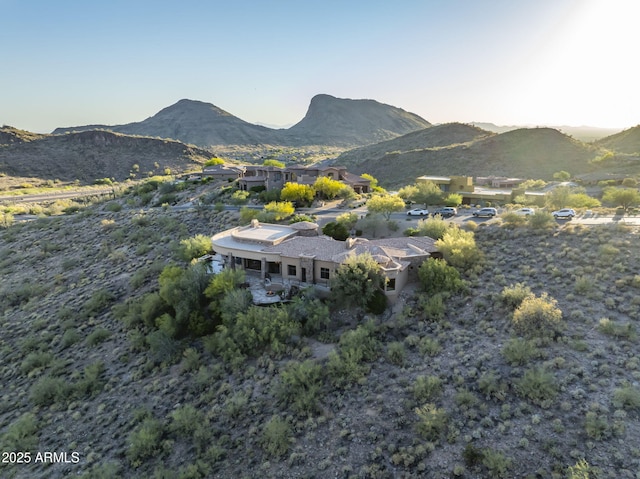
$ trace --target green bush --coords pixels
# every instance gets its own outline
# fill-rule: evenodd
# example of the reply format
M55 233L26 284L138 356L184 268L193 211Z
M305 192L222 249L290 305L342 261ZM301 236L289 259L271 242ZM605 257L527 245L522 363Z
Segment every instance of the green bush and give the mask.
M422 220L419 220L416 228L417 232L416 234L410 236L426 236L436 240L441 239L449 228L450 223L446 221L439 215Z
M539 351L536 346L534 341L520 338L512 338L503 346L502 353L508 363L513 366L518 366L527 364L532 359L539 355Z
M389 362L398 366L402 366L404 364L406 357L406 351L405 347L403 343L398 341L390 343L387 348L387 352L386 356Z
M436 339L428 337L423 337L420 341L418 348L419 348L419 352L423 355L427 355L432 357L435 356L441 352L442 348L440 344Z
M92 294L91 298L83 305L83 314L87 316L93 316L99 313L107 307L111 303L115 300L115 296L109 291L105 289L100 289Z
M608 437L611 432L608 423L607 418L600 415L594 411L588 411L585 416L585 421L584 423L585 431L588 437L596 440L600 440Z
M549 228L556 224L555 220L552 214L545 211L537 210L535 213L529 216L529 226L531 229L538 230L548 229Z
M268 455L275 457L280 457L286 454L293 439L292 431L290 426L287 421L278 416L274 416L264 425L262 433L261 442L263 448Z
M63 378L47 376L43 376L31 387L30 394L30 398L33 403L38 406L48 406L58 402L62 402L68 399L71 386Z
M170 431L180 437L186 438L191 437L198 426L205 421L204 416L201 412L196 409L193 405L188 404L179 407L170 413L171 422L169 426Z
M349 232L347 228L342 223L332 222L328 222L322 229L323 234L331 237L336 240L341 241L345 241L349 236Z
M287 404L291 405L298 414L313 414L319 411L319 400L321 395L323 378L323 367L311 360L307 360L303 362L290 362L287 366L280 374L280 381L277 390L278 397Z
M91 346L95 346L103 342L109 338L113 334L105 328L98 328L92 332L85 340L87 345Z
M513 312L513 324L517 332L526 336L553 337L562 332L564 328L564 324L562 320L562 312L557 306L557 301L546 294L548 293L543 293L540 297L530 296L525 298L517 309Z
M105 207L107 211L114 212L118 212L122 210L122 204L118 202L113 201L108 203L107 203Z
M444 318L446 309L446 305L443 293L438 293L431 296L424 295L420 295L418 299L418 305L424 314L425 319L428 321L436 322Z
M625 409L640 411L640 390L632 386L625 386L614 391L614 404L617 407L621 407Z
M436 241L435 246L443 255L444 259L451 265L462 270L470 270L482 261L482 255L476 244L473 231L463 231L456 227L450 227L444 234L442 238Z
M430 259L423 262L419 267L418 274L423 290L428 294L434 294L442 292L457 292L464 288L464 281L460 278L460 274L457 269L447 264L444 260L438 259Z
M76 397L82 398L95 396L97 394L103 389L105 382L102 377L104 373L105 369L104 363L102 361L98 361L89 365L84 368L82 378L76 383L73 386Z
M37 434L39 430L37 419L33 413L29 412L24 414L8 427L2 437L0 443L4 451L28 451L35 450L38 444L38 438Z
M39 352L33 352L28 354L26 358L22 362L20 368L22 374L28 374L35 369L44 369L53 360L53 356L51 353L38 351Z
M418 376L415 381L413 387L413 394L416 401L420 402L433 401L439 397L442 393L443 386L440 378L436 376Z
M433 404L427 404L423 406L416 408L415 411L419 419L416 428L418 434L428 441L437 441L446 428L448 418L445 410L437 407Z
M185 261L189 262L194 259L203 256L212 251L212 245L210 237L200 234L193 237L181 240L178 252L179 257Z
M482 463L490 473L491 477L496 478L502 478L509 477L508 474L510 467L511 469L512 462L510 458L504 455L504 453L490 449L484 449L482 452Z
M532 295L532 292L529 286L528 286L523 283L517 283L503 288L502 292L500 294L500 302L509 308L514 310L519 307L524 299Z
M146 460L159 454L161 450L161 442L164 432L162 424L156 418L147 418L131 432L128 437L128 448L126 452L126 456L131 463L133 467L138 467Z
M543 368L534 367L524 372L524 376L515 382L515 389L520 396L530 400L535 404L542 405L548 401L556 397L558 390L554 376Z

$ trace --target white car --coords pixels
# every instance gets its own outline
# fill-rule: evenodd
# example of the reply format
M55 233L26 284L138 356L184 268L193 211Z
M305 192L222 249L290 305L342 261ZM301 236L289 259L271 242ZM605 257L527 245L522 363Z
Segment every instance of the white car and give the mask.
M533 208L529 208L525 207L526 208L521 208L515 211L516 214L524 216L529 216L535 214L535 210Z
M490 207L486 207L473 212L472 215L476 217L484 216L493 217L497 215L497 211L496 208Z
M561 218L565 218L571 219L576 216L575 210L566 208L564 209L558 210L553 212L552 214L556 219Z
M407 211L407 215L410 216L425 216L429 215L429 211L427 209L415 208L414 209Z

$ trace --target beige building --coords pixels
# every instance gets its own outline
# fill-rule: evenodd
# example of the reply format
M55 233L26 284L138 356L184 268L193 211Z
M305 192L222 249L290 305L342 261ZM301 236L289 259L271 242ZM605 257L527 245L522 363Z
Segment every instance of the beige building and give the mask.
M368 253L377 261L385 278L385 293L390 301L394 301L398 294L407 283L417 279L417 270L421 263L430 257L440 256L434 246L435 240L427 237L407 237L370 240L362 238L349 238L345 241L337 241L332 238L318 234L318 227L315 223L303 222L286 225L260 223L255 219L250 225L234 228L217 234L212 237L213 250L224 258L225 267L240 268L258 275L263 279L268 278L273 282L282 283L283 287L315 285L328 289L332 278L339 265L351 256Z

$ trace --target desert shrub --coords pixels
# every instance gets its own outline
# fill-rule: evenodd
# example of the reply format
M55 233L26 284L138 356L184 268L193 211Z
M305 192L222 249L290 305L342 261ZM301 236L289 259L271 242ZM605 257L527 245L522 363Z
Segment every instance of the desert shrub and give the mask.
M120 463L116 462L105 462L101 463L95 464L79 477L79 479L120 479L122 476L122 467Z
M433 401L439 397L442 393L443 386L440 378L436 376L418 376L415 381L413 387L413 394L416 401L421 402Z
M482 260L482 255L475 242L474 233L470 231L466 231L456 227L449 227L441 239L437 240L435 244L436 248L442 253L444 258L448 263L457 268L463 270L468 270L479 264Z
M340 338L339 343L338 352L334 351L330 353L327 368L332 384L337 387L346 387L357 382L367 373L369 368L363 363L367 361L372 361L379 356L380 342L374 337L375 327L372 322L368 322L363 325L359 325L356 329L345 332Z
M0 441L0 444L5 451L26 451L35 450L38 444L38 438L37 434L39 430L37 419L33 413L29 412L21 416L7 428Z
M478 380L478 389L484 394L486 398L494 398L502 401L505 397L508 386L494 371L488 371L481 375Z
M584 294L589 292L593 289L595 285L595 281L591 276L583 275L575 279L574 289L577 294Z
M51 353L38 351L29 353L25 359L21 362L20 369L22 374L28 374L35 369L42 369L49 365L49 363L53 360L53 356Z
M302 324L302 330L305 335L311 335L326 330L331 321L330 311L328 306L318 298L313 297L312 293L305 292L305 294L294 298L288 305L289 313L292 319Z
M346 388L360 381L369 371L369 367L363 363L362 358L358 351L347 351L341 352L331 351L328 358L327 367L328 376L331 383L334 387L341 388Z
M438 259L430 259L423 262L419 267L418 274L423 290L428 294L433 294L441 292L456 292L464 288L464 281L460 278L460 274L457 269L447 264L444 260Z
M331 293L333 300L339 304L350 305L355 305L363 308L367 307L372 300L376 292L382 289L384 278L381 272L381 267L373 257L369 254L361 254L348 257L337 269L331 281Z
M227 323L233 321L238 314L246 312L253 303L253 297L250 290L246 289L236 289L226 293L220 300L218 304L218 308L223 322ZM210 305L211 310L215 308L215 302Z
M149 417L143 420L128 436L128 448L126 452L126 456L131 463L133 467L137 467L143 463L146 459L153 457L160 453L161 449L161 442L164 432L162 424L157 419Z
M529 286L528 286L523 283L517 283L503 288L502 292L500 294L500 299L501 303L511 309L515 309L519 307L524 299L532 295L532 292Z
M636 411L640 410L640 390L632 386L628 385L614 390L614 398L613 402L616 407L621 407L625 409L636 410Z
M495 451L492 449L484 449L482 452L482 463L490 473L491 477L502 478L508 477L508 472L512 464L512 460L503 453L499 451Z
M418 420L416 427L418 434L428 441L437 441L444 431L447 425L447 415L445 410L441 408L437 408L434 404L427 404L423 406L416 408L415 411L418 416Z
M630 340L635 339L636 335L635 326L631 323L622 324L618 324L608 318L601 318L598 323L598 330L604 334L618 338L624 338Z
M541 405L548 401L553 399L557 394L557 386L554 376L543 368L534 367L524 372L524 376L515 382L515 389L520 396L530 400L536 404Z
M417 235L422 236L426 236L437 240L442 238L447 230L450 228L449 223L439 215L422 220L419 220L417 226Z
M527 364L532 359L538 356L539 352L535 344L533 341L521 338L512 338L503 346L502 353L508 363L513 366L518 366Z
M265 350L278 356L285 352L287 344L293 335L299 334L300 325L290 317L286 309L282 307L273 307L269 309L269 320L265 322L265 309L257 306L251 306L247 311L237 314L235 318L224 322L214 334L210 345L215 353L229 361L238 357L238 353L247 356L256 356Z
M68 399L70 388L71 386L63 378L47 376L43 376L31 387L30 394L30 398L33 403L38 406L48 406L55 403L64 401Z
M105 370L104 362L98 361L85 367L83 371L83 375L73 386L76 397L83 398L88 396L91 397L96 395L103 389L105 382L102 377Z
M418 347L419 351L422 355L427 355L432 357L435 356L441 352L442 348L440 344L436 339L424 336L421 340Z
M152 360L158 363L169 363L175 358L179 351L180 347L177 341L163 331L157 330L148 334L145 339L146 344L148 345Z
M346 240L349 236L349 232L347 228L343 224L335 222L328 222L322 229L323 234L331 237L336 240L341 241Z
M263 448L268 455L275 457L281 457L287 452L293 439L292 431L290 426L287 421L278 416L274 416L264 425L262 433L261 442Z
M109 338L113 334L105 328L97 328L87 337L85 341L87 345L91 346L95 346L103 342Z
M383 314L387 307L388 302L385 294L379 289L374 291L372 296L368 302L366 306L366 310L371 313L377 315Z
M65 349L76 343L80 341L81 338L79 334L76 329L67 329L63 334L60 345L61 345L62 349Z
M422 311L426 320L436 322L444 318L446 307L445 298L443 293L438 293L431 296L424 295L420 295L418 299L418 306Z
M567 472L567 479L590 479L592 471L588 463L585 459L581 459L573 466L568 467Z
M523 226L527 223L527 217L513 212L507 212L500 216L502 220L504 226L512 228Z
M253 219L257 219L260 211L256 209L247 207L242 207L239 212L240 216L239 221L241 225L249 224Z
M122 204L118 202L113 201L108 203L107 203L105 207L106 210L112 212L118 212L122 210Z
M386 358L389 362L398 366L402 366L404 364L406 356L406 351L405 347L403 343L398 341L390 343L387 348Z
M584 425L585 431L588 437L596 440L600 440L606 437L610 434L610 430L607 418L601 415L594 411L588 411L585 416L585 420Z
M277 396L287 404L290 404L298 414L313 414L319 411L319 406L318 402L321 394L323 378L323 367L311 360L307 360L303 362L290 362L287 366L280 374L280 381L277 390Z
M210 237L200 234L193 237L184 239L180 241L178 252L179 257L185 261L189 262L193 259L203 256L212 251L212 245Z
M82 309L83 313L87 316L93 316L99 313L106 308L109 304L115 300L115 296L109 291L105 289L100 289L92 294L91 298L85 302Z
M557 301L546 294L548 293L543 293L540 297L532 296L527 297L523 300L518 308L514 311L512 321L517 332L526 336L552 337L558 334L565 328L562 319L562 312L557 306Z
M180 437L187 438L192 436L198 425L204 422L204 418L202 413L196 409L193 405L188 404L179 407L170 413L171 421L169 427L170 431Z
M547 229L555 225L555 220L552 214L545 211L537 210L535 213L529 216L529 228L536 230L540 230Z

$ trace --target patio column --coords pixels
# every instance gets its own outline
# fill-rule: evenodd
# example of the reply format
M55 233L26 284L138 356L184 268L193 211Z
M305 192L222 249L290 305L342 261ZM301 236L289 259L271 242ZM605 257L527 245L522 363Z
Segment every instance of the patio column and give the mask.
M228 264L230 269L235 269L235 259L232 253L229 253L227 256L227 264Z
M266 269L267 263L266 258L263 257L261 260L261 279L263 280L265 279L266 271L267 267Z

